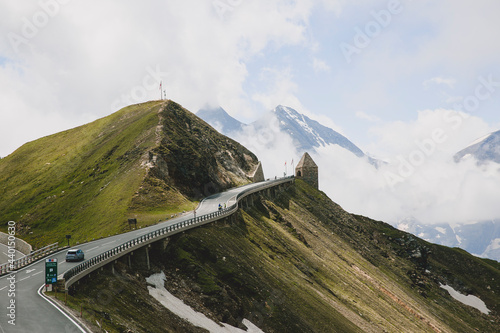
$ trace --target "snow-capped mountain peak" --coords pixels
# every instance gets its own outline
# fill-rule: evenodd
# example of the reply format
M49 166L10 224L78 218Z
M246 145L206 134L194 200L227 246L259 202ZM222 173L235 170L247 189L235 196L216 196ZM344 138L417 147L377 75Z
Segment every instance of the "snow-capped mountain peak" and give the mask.
M332 129L322 125L318 122L306 116L287 106L280 105L273 109L267 117L264 117L253 123L256 128L262 128L268 126L268 117L272 116L276 117L281 131L288 133L294 142L299 151L313 151L317 148L332 145L338 145L348 150L359 157L365 156L362 150L345 137Z
M278 131L288 134L292 140L298 153L302 153L308 151L313 153L316 149L335 145L339 146L349 151L358 157L366 157L371 164L377 166L379 162L365 155L363 151L343 135L330 128L325 126L290 107L279 105L256 121L248 125L239 122L230 116L221 108L206 110L200 110L197 115L222 132L224 134L234 138L242 136L237 133L243 133L246 127L252 128L252 133L265 133L270 131Z
M313 140L317 143L316 147L323 146L323 147L328 144L325 140L310 124L314 121L304 115L299 113L295 110L289 107L279 105L272 111L278 118L283 126L285 126L291 122L297 123L303 131L307 132ZM312 124L316 128L315 124Z
M239 132L244 124L240 122L231 116L221 107L215 108L211 108L207 107L199 110L196 115L211 125L223 134L227 135L231 133Z
M481 163L490 161L500 163L500 130L489 134L475 141L464 149L455 154L454 158L456 162L468 157L468 156L472 156L477 159Z

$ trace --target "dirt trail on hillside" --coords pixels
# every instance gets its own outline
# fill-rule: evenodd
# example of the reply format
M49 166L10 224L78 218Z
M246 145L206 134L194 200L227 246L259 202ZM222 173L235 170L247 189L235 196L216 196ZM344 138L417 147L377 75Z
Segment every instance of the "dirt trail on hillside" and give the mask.
M355 270L355 271L372 283L374 286L391 299L414 316L429 326L433 330L437 333L445 332L438 327L436 323L434 323L428 318L423 315L409 305L397 296L382 286L369 275L365 272L355 265L351 265Z

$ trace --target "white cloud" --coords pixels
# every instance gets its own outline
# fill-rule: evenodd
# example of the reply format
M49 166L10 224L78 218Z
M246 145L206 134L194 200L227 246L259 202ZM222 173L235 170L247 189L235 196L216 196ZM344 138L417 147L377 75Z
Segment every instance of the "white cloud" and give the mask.
M500 209L496 201L500 194L500 165L494 164L478 167L473 159L458 164L453 161L453 155L481 135L492 131L491 127L479 118L468 116L463 113L451 110L438 109L421 111L416 119L410 122L374 123L372 131L375 135L373 145L382 148L389 163L381 166L377 169L363 159L336 145L318 148L312 156L319 168L320 188L334 201L348 211L395 224L399 221L410 216L415 218L423 223L430 224L447 222L452 225L496 218L500 218ZM295 162L300 158L295 151L292 141L288 135L280 132L276 124L269 130L259 133L249 126L246 133L237 139L248 146L262 160L267 177L283 174L284 161L290 161L290 154L295 153Z
M276 176L281 177L287 167L288 175L293 172L290 166L292 158L298 163L297 154L292 139L288 134L280 131L278 121L275 117L267 118L268 127L262 130L258 130L252 125L245 126L243 132L235 136L234 139L241 143L256 155L262 163L264 172L266 178L273 178ZM287 162L287 166L285 167L285 162Z
M372 123L376 123L381 121L382 120L378 117L374 115L366 113L362 111L358 111L357 113L356 111L356 117L362 120L364 120Z
M0 39L0 59L5 58L0 64L0 100L12 102L3 104L0 142L11 142L8 148L4 143L0 147L0 156L10 153L13 148L35 137L19 130L20 122L6 124L3 119L11 119L5 113L14 111L29 116L24 125L41 125L45 130L36 132L47 134L71 124L80 124L83 119L94 119L107 115L120 106L159 98L158 82L147 78L150 68L159 68L167 96L193 111L206 104L223 105L238 113L248 114L252 109L243 86L249 75L246 62L269 48L278 48L288 45L302 45L307 48L305 31L312 8L317 4L313 1L290 2L286 0L241 2L227 2L231 7L221 19L212 1L200 2L191 0L179 2L172 1L162 2L146 1L139 4L116 1L58 4L55 0L51 8L37 3L7 2L0 3L0 30L22 37L22 43L13 45L8 38ZM28 119L41 119L48 113L57 115L40 124ZM290 82L292 91L288 96L293 97L293 82Z
M499 128L480 119L483 113L472 116L453 110L438 109L431 99L424 99L417 119L412 119L424 80L429 77L427 84L452 88L465 96L473 94L480 76L496 75L500 46L494 35L500 28L496 13L500 10L500 4L494 0L485 0L479 5L467 1L406 2L402 12L347 66L330 50L333 37L340 41L344 36L323 33L327 30L337 33L359 27L364 28L372 10L387 8L387 1L304 0L300 1L273 0L229 1L230 7L221 17L212 2L176 1L131 3L115 1L72 2L49 9L40 7L41 2L5 1L0 3L0 30L6 33L0 41L0 156L10 153L24 142L107 115L119 106L159 98L158 81L162 78L168 97L194 111L207 104L222 105L235 116L251 114L255 108L270 110L279 104L287 105L342 133L337 121L367 119L372 140L366 147L368 151L393 163L376 170L351 154L333 147L318 157L322 188L349 210L390 221L411 215L428 222L455 221L499 215L493 199L498 198L498 173L493 166L478 171L473 163L453 164L451 156L477 138ZM276 142L274 147L252 145L252 140L244 141L263 160L267 175L281 174L285 162L294 152L290 139L278 133L271 133ZM397 174L402 160L415 159L423 153L425 161L408 176L390 188L385 176L389 171ZM296 63L323 73L311 80L308 75L297 71ZM337 17L314 16L315 5L333 11ZM316 104L323 110L333 107L328 115L316 117L310 104ZM498 100L496 91L487 101L481 101L481 113ZM12 33L24 37L17 53L12 46ZM326 28L318 32L310 20L319 17ZM450 104L459 101L463 97L443 95ZM248 129L248 138L265 135ZM357 124L349 127L351 134L361 132ZM353 26L339 26L337 22L353 22ZM319 98L307 96L309 92L318 93ZM248 81L261 75L261 80ZM381 119L395 119L385 123Z
M436 77L435 77L425 81L424 82L423 84L425 88L428 88L434 84L440 85L444 85L449 87L450 88L454 88L455 84L456 84L456 80L452 78Z
M492 164L479 169L473 161L457 164L449 157L434 158L415 168L414 172L399 183L392 186L387 182L386 173L391 172L397 174L397 165L391 164L375 169L365 161L338 147L320 148L313 157L318 165L320 174L320 188L328 194L330 198L341 205L345 210L395 224L403 219L411 216L425 224L430 224L447 222L451 225L491 219L500 217L500 210L494 199L499 197L500 177L500 166Z
M389 163L376 170L366 163L340 150L322 149L316 157L319 166L335 165L335 168L328 168L328 172L320 172L324 191L348 210L394 223L411 215L424 223L439 223L446 222L452 224L491 219L500 217L500 210L493 200L500 195L500 166L494 163L478 168L474 159L456 164L452 157L457 152L479 137L495 129L480 119L452 110L439 109L420 111L416 120L409 122L376 123L372 130L375 135L370 151L382 152Z
M285 105L299 110L304 108L302 104L298 99L296 94L298 87L293 78L290 68L279 69L269 68L264 68L261 74L261 80L263 88L262 92L254 94L251 98L263 105L265 109L270 110L279 105Z
M449 109L421 110L415 120L405 122L399 121L379 123L370 129L370 133L374 136L374 142L368 145L369 150L381 157L403 155L408 156L412 151L419 150L419 147L430 140L437 141L443 141L435 145L436 155L443 154L452 155L466 146L480 136L493 131L493 127L480 118L463 112Z
M331 68L327 63L315 57L313 60L312 66L314 70L316 73L325 72L330 72Z

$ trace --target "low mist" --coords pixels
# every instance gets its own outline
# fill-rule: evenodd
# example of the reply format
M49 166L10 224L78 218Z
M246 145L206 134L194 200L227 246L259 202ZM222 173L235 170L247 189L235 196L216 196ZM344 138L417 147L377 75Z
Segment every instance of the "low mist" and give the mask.
M372 152L371 156L379 160L378 168L370 164L367 157L360 158L337 145L321 147L309 152L319 168L319 186L330 198L348 211L394 224L403 219L411 217L425 224L448 223L452 225L477 222L500 217L500 206L497 201L500 196L500 165L493 163L478 165L475 159L467 158L456 164L452 156L476 139L495 130L480 119L460 112L440 109L421 111L415 121L374 124L370 132L374 140L363 150ZM257 131L251 125L235 138L256 154L263 163L266 178L284 175L285 169L288 175L293 174L292 165L296 166L302 154L297 151L289 135L280 131L274 119L266 130Z

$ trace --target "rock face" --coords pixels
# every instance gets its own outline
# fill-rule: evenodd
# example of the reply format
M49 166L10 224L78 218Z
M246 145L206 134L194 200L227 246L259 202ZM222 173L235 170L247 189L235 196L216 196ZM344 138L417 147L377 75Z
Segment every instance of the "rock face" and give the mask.
M193 209L196 200L227 188L251 182L251 174L257 167L258 161L255 155L238 143L222 135L192 113L171 101L153 101L124 108L106 117L85 125L27 143L10 155L0 160L0 209L3 221L16 220L18 235L36 246L65 241L64 235L71 231L72 240L81 242L127 230L129 218L137 218L139 226L157 222L176 212Z
M238 210L230 221L214 223L172 236L166 246L149 251L154 273L164 272L166 278L165 289L194 310L219 323L225 323L248 332L256 332L242 326L243 319L248 319L265 333L298 332L471 332L497 332L500 324L500 264L471 256L464 251L431 244L382 222L350 214L304 181L296 180L294 185L281 192L254 197L253 206ZM178 319L149 296L147 279L152 272L130 267L120 260L115 266L115 274L107 269L76 287L80 302L95 318L91 321L108 324L106 330L116 332L200 332L186 323L181 327ZM483 315L476 310L453 299L440 285L447 285L465 295L474 295L485 303L491 315ZM121 290L105 304L96 301L111 284L114 290Z
M190 112L173 102L168 102L160 112L162 127L160 145L152 150L158 156L157 161L164 161L168 167L168 176L176 187L191 197L197 197L205 195L207 186L219 191L250 181L250 174L256 167L258 162L256 156L238 143L213 130L210 126ZM159 163L156 168L162 169Z

